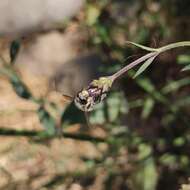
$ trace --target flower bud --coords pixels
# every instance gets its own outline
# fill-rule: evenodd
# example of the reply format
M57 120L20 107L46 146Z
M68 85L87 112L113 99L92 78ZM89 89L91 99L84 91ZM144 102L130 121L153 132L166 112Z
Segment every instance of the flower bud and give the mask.
M99 103L106 97L108 92L112 85L113 81L110 77L101 77L97 80L93 80L88 87L80 91L77 95L74 100L76 106L81 110L85 112L87 112L92 111L95 105Z

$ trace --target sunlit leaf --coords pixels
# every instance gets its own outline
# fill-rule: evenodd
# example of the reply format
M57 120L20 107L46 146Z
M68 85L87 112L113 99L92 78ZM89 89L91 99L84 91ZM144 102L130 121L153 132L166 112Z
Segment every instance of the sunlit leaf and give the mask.
M141 88L149 94L154 97L154 99L164 104L168 104L168 101L166 97L164 97L162 93L159 92L161 91L158 91L150 79L146 77L142 77L140 78L141 77L137 78L136 77L135 81ZM132 76L133 76L134 72L129 72L129 75Z
M119 92L113 92L109 94L105 101L97 105L95 111L94 109L90 116L90 123L95 124L103 124L107 121L111 122L115 122L119 121L121 114L126 114L128 111L128 105L123 93Z
M182 71L186 71L190 70L190 65L185 66L182 70Z
M180 64L189 64L190 62L190 55L179 55L177 58L177 63Z
M104 124L106 121L105 111L104 113L105 109L105 101L101 103L97 105L96 104L96 109L92 111L91 115L90 113L90 118L89 120L91 124Z
M164 165L167 166L171 166L175 164L177 160L176 156L172 154L168 153L166 153L161 156L159 161Z
M148 68L149 65L150 67L150 65L154 60L156 57L156 56L150 58L146 61L145 62L137 71L134 77L135 78L138 76Z
M145 100L142 112L141 117L144 119L148 118L152 111L154 107L155 102L153 98L149 97Z
M178 137L174 139L173 142L174 146L179 147L184 145L185 143L185 138L183 137Z
M156 188L157 183L158 179L158 174L156 170L156 167L153 156L151 154L152 151L150 146L145 144L140 144L139 149L139 159L141 160L137 166L136 169L135 173L134 171L132 177L133 189L146 190L155 190Z
M108 108L107 107L108 118L110 122L113 122L117 120L121 114L126 114L128 111L128 105L126 100L124 96L121 92L112 92L112 95L111 93L107 100L107 104Z

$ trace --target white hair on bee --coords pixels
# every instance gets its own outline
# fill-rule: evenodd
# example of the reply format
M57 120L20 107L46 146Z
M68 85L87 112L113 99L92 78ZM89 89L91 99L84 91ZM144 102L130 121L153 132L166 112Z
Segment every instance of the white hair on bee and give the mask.
M87 88L80 91L77 95L74 100L76 106L81 110L85 112L89 112L93 110L95 105L96 105L105 99L110 88L111 88L113 80L109 77L102 77L97 80L93 80Z

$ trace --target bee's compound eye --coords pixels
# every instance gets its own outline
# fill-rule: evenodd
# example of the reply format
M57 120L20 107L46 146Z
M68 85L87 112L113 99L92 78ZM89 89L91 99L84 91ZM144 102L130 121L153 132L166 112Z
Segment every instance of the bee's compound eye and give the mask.
M81 104L84 105L88 104L87 103L87 100L85 99L79 99Z

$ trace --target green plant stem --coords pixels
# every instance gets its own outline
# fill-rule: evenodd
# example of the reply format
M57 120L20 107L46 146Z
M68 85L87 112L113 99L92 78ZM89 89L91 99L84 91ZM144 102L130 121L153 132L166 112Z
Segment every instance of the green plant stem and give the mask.
M156 51L160 53L159 54L172 49L180 47L190 46L190 41L184 41L180 42L172 43L170 44L157 49Z
M181 47L190 46L190 41L183 41L181 42L173 43L162 47L160 48L155 49L147 47L143 48L144 49L152 50L153 52L147 54L134 61L117 72L111 76L110 77L112 80L113 81L115 80L125 73L129 70L143 62L150 58L155 57L164 52L175 48ZM141 45L138 45L138 47L141 47ZM131 43L134 44L136 43Z
M134 61L117 72L111 76L110 77L112 80L113 81L117 79L122 75L128 71L129 70L141 63L145 61L150 58L155 56L158 55L158 52L152 52L150 53L149 53L138 59Z

